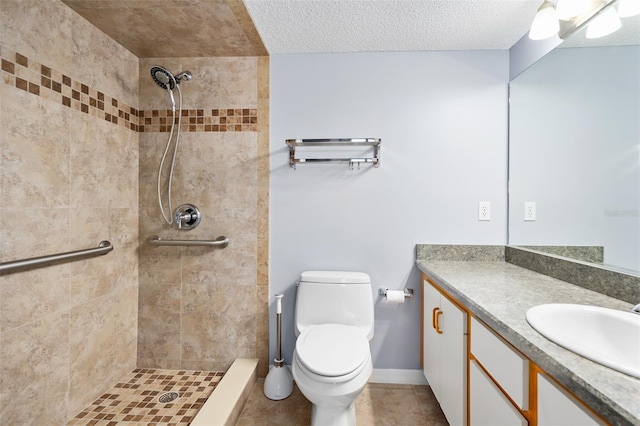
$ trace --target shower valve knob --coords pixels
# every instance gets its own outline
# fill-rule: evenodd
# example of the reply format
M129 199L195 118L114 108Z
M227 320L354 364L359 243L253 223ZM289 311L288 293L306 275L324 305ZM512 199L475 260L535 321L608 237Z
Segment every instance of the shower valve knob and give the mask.
M175 216L175 221L177 225L178 229L185 230L189 230L195 228L200 222L201 218L201 214L199 210L196 206L189 204L185 204L180 206L176 209Z

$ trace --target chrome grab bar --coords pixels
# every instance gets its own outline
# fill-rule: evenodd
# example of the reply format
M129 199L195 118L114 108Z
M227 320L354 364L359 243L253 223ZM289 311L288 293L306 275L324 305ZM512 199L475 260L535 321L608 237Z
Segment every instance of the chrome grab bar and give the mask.
M110 242L105 240L100 242L98 248L93 248L74 251L19 260L0 263L0 274L12 272L27 268L45 266L49 264L64 261L78 260L81 258L92 257L106 254L114 249Z
M205 246L217 248L225 248L228 246L229 242L228 238L223 236L218 237L214 240L183 240L163 239L156 235L154 235L148 239L149 244L156 246Z

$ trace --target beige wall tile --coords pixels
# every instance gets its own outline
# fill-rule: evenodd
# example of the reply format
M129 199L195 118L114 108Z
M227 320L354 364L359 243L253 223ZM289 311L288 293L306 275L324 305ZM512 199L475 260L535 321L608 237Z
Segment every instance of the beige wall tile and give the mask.
M139 199L140 207L152 207L157 210L158 201L157 196L157 179L160 162L164 151L166 147L169 133L139 133ZM168 171L171 161L170 155L165 161L166 168ZM179 153L182 155L183 150L179 148ZM156 222L155 218L151 223ZM165 198L165 206L167 201Z
M269 370L269 364L271 360L269 360L269 303L269 289L267 285L258 285L256 294L257 298L256 304L256 356L258 359L258 377L266 377Z
M149 368L172 369L181 369L181 363L180 359L163 359L165 358L157 359L139 358L137 362L137 368Z
M182 315L181 311L182 295L182 286L179 280L172 283L165 281L141 281L139 288L138 317L139 324L138 339L138 357L142 359L180 359L181 329Z
M72 309L70 314L69 339L69 397L66 416L72 417L84 407L135 367L136 335L136 320L134 315L137 310L137 292L134 286L130 290L96 299Z
M109 88L108 94L122 102L137 108L138 104L138 82L136 76L138 68L138 58L101 31L97 31L95 27L79 16L75 14L73 21L72 37L73 47L71 51L71 76L94 88Z
M241 287L231 284L209 284L184 284L183 289L183 304L182 333L183 337L182 352L182 361L203 360L216 361L220 367L226 370L236 358L249 358L255 354L255 338L256 304L255 287Z
M0 244L3 254L18 258L96 246L101 239L109 239L116 248L106 256L0 277L0 328L3 345L1 382L13 380L27 356L35 371L49 371L59 399L41 412L32 408L48 403L42 380L36 377L22 396L24 403L11 409L2 404L2 413L18 420L61 419L60 424L135 365L174 368L195 367L222 370L239 357L267 356L266 328L267 286L257 292L258 268L258 232L265 232L267 221L258 226L258 211L268 208L268 188L259 169L268 170L258 153L268 147L264 125L260 139L255 122L249 131L212 133L184 132L177 165L175 205L191 201L203 210L202 226L186 235L163 224L157 212L155 179L159 160L166 143L167 133L137 133L128 123L138 124L138 117L122 118L129 108L168 109L168 94L153 83L149 75L150 64L160 63L172 71L191 70L194 80L183 83L185 108L254 109L258 108L258 58L184 58L139 60L57 1L4 0L0 31L3 56L28 55L28 67L17 67L16 75L38 86L43 64L55 81L71 78L58 91L43 85L33 94L15 87L16 82L3 74L0 131L2 147L0 182ZM180 238L213 238L225 234L232 240L226 250L166 247L153 248L144 242L152 234ZM18 329L57 345L47 353L66 355L64 362L44 356L34 357L17 342ZM25 216L7 222L16 206L36 208L38 220ZM266 271L266 233L261 240L262 271ZM261 103L268 108L268 96L262 87ZM83 110L82 104L93 103L91 111ZM56 338L61 329L68 340ZM110 113L121 122L111 123ZM70 97L65 107L62 96Z
M138 151L137 136L132 131L105 121L100 121L86 115L74 113L73 120L70 124L77 130L67 137L71 140L71 205L76 208L88 206L100 207L131 208L136 209L138 200L138 186L137 182L138 172Z
M0 14L0 39L3 45L15 51L43 62L46 57L49 66L66 73L72 69L70 53L73 44L72 28L77 15L62 3L58 1L24 0L2 0L2 14Z
M108 211L109 216L108 221L109 226L108 239L117 249L110 253L104 260L108 260L109 276L112 276L112 290L117 293L124 289L129 290L131 286L137 289L139 272L138 259L138 212L137 208L110 208ZM135 294L137 297L137 290Z
M140 57L166 56L171 57L182 55L193 57L222 56L245 56L267 53L247 11L241 1L211 0L111 0L64 0L71 6L94 24ZM159 27L164 37L171 37L171 42L158 38Z
M58 0L43 1L39 0L2 0L2 21L0 25L0 39L4 45L24 55L56 69L66 75L82 81L86 84L104 89L109 88L108 94L137 108L138 89L135 76L137 72L137 57L90 24L68 7Z
M168 93L154 83L150 74L150 68L155 65L159 65L169 70L174 75L181 71L191 71L194 79L180 83L183 99L183 107L188 109L197 108L257 108L257 57L210 57L208 58L140 58L140 109L144 110L157 109L168 109L170 104Z
M69 280L72 270L68 264L56 265L25 272L4 275L0 277L0 330L4 332L55 313L66 311L69 306ZM64 232L69 226L68 215L65 209L32 209L30 215L11 215L11 220L8 220L10 210L0 208L0 250L3 260L17 260L41 255L52 254L73 250L72 241Z
M52 103L41 98L5 85L0 85L0 93L2 100L2 125L0 129L0 144L3 167L0 171L0 185L3 189L0 195L0 207L6 208L45 207L68 207L70 200L70 180L68 127L69 129L68 108Z
M264 177L259 175L258 133L254 131L232 132L193 132L188 128L181 133L173 184L173 208L185 203L195 204L202 212L202 220L198 227L189 231L178 231L163 223L157 205L156 182L159 163L169 135L165 132L140 133L140 238L142 242L151 235L180 239L213 239L222 235L229 237L230 245L222 250L200 247L162 247L152 249L141 242L140 255L140 284L154 286L166 281L182 284L181 307L182 331L179 342L181 368L225 369L237 357L255 357L260 350L267 363L268 349L265 336L257 337L258 321L265 321L266 316L257 314L264 308L258 308L259 300L254 298L258 276L258 196ZM151 80L149 69L158 63L174 73L184 70L192 71L194 79L182 83L184 106L189 109L236 108L256 108L258 101L258 58L146 58L140 60L140 104L143 111L160 110L157 115L165 116L169 96ZM163 362L161 353L153 353L150 342L163 336L162 324L148 316L140 314L140 340L149 349L139 353L140 361L157 365ZM175 349L169 341L159 341L167 361L175 358ZM141 291L140 310L159 305L153 301L147 304ZM268 255L263 244L262 252L265 272ZM262 207L268 206L268 195L263 195ZM153 126L158 118L150 117L146 122ZM262 243L269 241L267 233ZM258 124L262 118L258 111ZM166 184L166 171L162 178Z
M25 425L64 424L66 420L66 399L69 370L69 347L68 343L69 327L69 318L67 313L59 313L0 334L0 418L5 425Z
M138 306L138 133L129 126L137 117L124 118L137 103L138 59L114 43L57 0L2 0L0 31L2 57L13 61L16 78L0 81L0 250L4 261L95 247L105 238L113 243L115 249L105 256L4 275L0 279L0 344L1 422L8 424L62 424L88 401L136 366ZM122 121L106 120L105 110ZM15 214L18 209L30 208L29 214ZM19 75L29 81L16 87ZM105 103L98 114L98 98ZM73 99L64 104L63 95ZM59 91L52 89L57 81Z

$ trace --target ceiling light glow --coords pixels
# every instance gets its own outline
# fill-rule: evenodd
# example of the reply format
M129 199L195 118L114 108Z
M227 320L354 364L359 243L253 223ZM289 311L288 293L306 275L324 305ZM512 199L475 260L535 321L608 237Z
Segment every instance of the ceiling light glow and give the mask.
M611 7L609 7L604 10L589 23L587 28L586 37L588 39L594 39L603 37L617 31L621 26L621 22L619 17L615 10Z
M557 34L559 30L559 23L554 6L550 1L544 1L538 10L531 27L529 34L529 38L533 40L542 40L553 36Z
M558 19L565 20L569 20L588 11L591 1L589 0L558 0L556 8Z

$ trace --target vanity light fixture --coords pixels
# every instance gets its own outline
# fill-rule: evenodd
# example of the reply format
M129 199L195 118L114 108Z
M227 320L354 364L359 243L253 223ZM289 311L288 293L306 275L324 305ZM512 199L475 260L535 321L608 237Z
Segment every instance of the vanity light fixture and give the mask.
M618 7L617 12L618 10L618 16L622 18L630 17L635 16L640 14L640 1L636 0L619 0Z
M541 40L557 35L560 28L559 25L559 21L553 3L547 0L545 0L539 8L532 24L529 34L529 38L533 40Z
M586 33L586 39L594 39L606 36L620 29L622 25L619 17L614 8L608 6L608 8L599 13L588 25Z
M569 20L585 12L590 7L591 0L558 0L556 7L556 11L558 19L563 20Z

